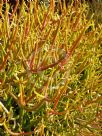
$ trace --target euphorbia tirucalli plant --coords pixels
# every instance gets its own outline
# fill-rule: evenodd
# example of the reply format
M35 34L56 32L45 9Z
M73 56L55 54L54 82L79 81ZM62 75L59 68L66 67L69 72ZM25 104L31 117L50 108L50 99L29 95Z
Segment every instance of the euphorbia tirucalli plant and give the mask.
M48 8L44 5L38 5L38 1L36 0L31 2L30 1L30 6L28 11L26 11L26 6L24 2L19 14L16 13L16 9L10 16L8 15L9 8L7 8L4 14L2 14L0 22L0 90L2 99L0 103L0 109L2 114L0 117L1 133L8 135L30 135L33 133L36 135L59 135L57 134L67 135L85 133L91 134L92 133L99 134L100 131L97 131L96 127L94 127L95 123L95 119L96 117L99 124L100 113L101 115L100 105L101 97L100 93L101 89L101 82L100 45L102 30L101 31L102 26L95 27L93 19L87 20L88 10L88 6L84 4L79 7L74 7L71 5L69 5L68 9L64 6L61 10L61 15L57 14L60 12L55 11L55 5L54 0L50 0L50 4ZM97 128L100 130L100 126L98 124ZM5 4L9 7L8 3Z

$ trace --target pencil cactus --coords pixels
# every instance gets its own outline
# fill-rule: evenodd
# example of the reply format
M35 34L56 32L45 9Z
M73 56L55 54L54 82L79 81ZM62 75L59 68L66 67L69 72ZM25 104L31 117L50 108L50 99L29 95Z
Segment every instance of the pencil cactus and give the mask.
M95 124L97 117L97 122L100 123L101 109L101 88L102 90L101 81L101 60L100 58L101 54L102 24L96 27L92 17L88 21L87 16L87 6L83 5L76 9L71 4L68 9L62 9L62 15L57 14L54 10L54 0L51 0L48 8L44 5L38 5L37 0L34 0L30 5L29 11L26 13L26 8L25 4L24 4L20 15L13 14L12 21L8 14L2 15L2 19L0 21L0 90L0 97L4 100L0 102L0 109L1 113L4 113L0 117L0 122L1 128L0 133L4 134L2 127L6 128L5 129L5 133L11 135L30 135L33 133L36 135L67 135L88 133L89 134L94 133L99 135L101 130L100 125Z

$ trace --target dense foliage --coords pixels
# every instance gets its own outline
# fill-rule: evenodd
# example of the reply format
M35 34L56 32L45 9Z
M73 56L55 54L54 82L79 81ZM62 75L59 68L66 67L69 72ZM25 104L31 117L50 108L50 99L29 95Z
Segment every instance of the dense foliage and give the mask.
M101 49L102 47L102 26L101 21L102 13L101 9L102 3L97 3L90 4L86 2L77 5L69 4L68 8L60 3L56 6L54 0L50 0L49 6L43 3L39 4L37 0L31 1L28 5L24 1L20 6L19 1L13 8L6 2L1 1L0 10L0 136L21 135L48 136L88 136L101 136L102 132L102 83L102 53ZM6 4L6 8L4 8L4 4Z

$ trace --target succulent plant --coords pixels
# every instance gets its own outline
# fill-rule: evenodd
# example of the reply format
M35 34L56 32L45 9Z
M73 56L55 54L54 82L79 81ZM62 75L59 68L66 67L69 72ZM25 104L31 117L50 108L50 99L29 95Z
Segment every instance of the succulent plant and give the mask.
M55 135L71 136L74 135L101 135L101 127L102 101L101 103L102 95L102 87L101 83L102 79L101 53L102 39L102 25L100 24L96 25L92 15L89 19L89 6L84 3L78 7L74 7L70 4L68 8L64 7L61 10L61 15L58 14L60 9L55 12L55 4L54 0L50 0L50 4L47 8L44 4L39 5L37 0L30 2L29 11L24 3L21 6L20 14L16 14L17 8L14 9L10 17L9 14L9 4L5 3L7 7L4 14L1 11L0 28L0 135L33 135L31 134L44 136Z

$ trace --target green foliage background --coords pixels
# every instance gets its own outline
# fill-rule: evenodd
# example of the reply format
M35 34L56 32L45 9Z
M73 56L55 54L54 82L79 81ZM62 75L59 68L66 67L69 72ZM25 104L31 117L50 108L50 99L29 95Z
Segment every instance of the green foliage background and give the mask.
M70 4L67 9L64 5L62 9L58 7L55 8L54 1L52 0L48 7L43 3L38 5L36 0L30 3L30 9L24 3L19 7L20 11L18 15L17 12L12 13L10 17L8 14L10 8L8 2L6 5L6 10L4 14L2 14L2 10L0 10L0 81L0 136L7 135L16 135L53 136L85 136L89 135L96 136L101 136L102 132L102 68L102 23L101 25L102 18L101 9L102 5L101 1L92 3L93 4L85 3L74 6ZM61 10L61 14L59 16L59 10Z

